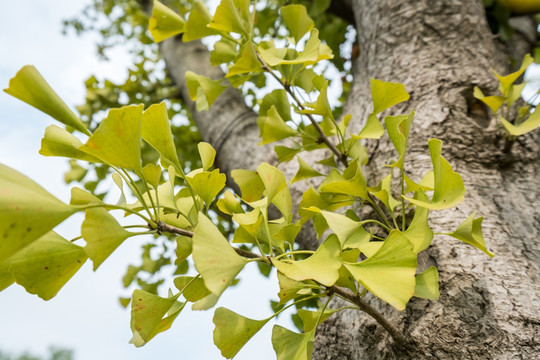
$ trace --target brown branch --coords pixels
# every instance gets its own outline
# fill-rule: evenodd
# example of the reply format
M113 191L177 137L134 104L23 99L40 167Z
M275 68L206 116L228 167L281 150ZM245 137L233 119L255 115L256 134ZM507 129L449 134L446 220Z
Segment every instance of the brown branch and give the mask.
M364 301L358 296L342 288L335 286L328 288L328 289L337 295L346 299L355 304L358 308L366 313L376 320L391 336L395 342L401 346L405 346L409 343L400 331L393 325L386 320L383 315L370 305Z
M396 343L404 347L408 342L401 332L384 318L385 317L370 305L362 300L360 297L342 288L335 286L326 287L328 291L344 298L357 306L360 310L365 312L378 322L383 328L387 330ZM193 232L175 227L167 224L162 221L160 221L157 225L158 234L163 231L189 237L193 237ZM243 249L233 247L237 254L244 257L254 259L266 259L265 257ZM150 229L154 229L153 227L149 225Z

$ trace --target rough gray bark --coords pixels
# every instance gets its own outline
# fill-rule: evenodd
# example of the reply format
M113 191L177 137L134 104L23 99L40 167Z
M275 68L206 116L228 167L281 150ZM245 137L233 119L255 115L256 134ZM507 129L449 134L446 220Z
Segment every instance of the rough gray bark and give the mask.
M491 260L480 251L451 238L436 237L434 244L422 257L426 265L436 263L440 271L441 298L437 301L414 299L404 312L398 312L375 298L369 301L415 342L407 349L397 349L386 332L371 319L352 311L341 313L324 323L317 334L314 359L415 359L422 358L445 359L463 358L486 359L533 359L539 352L539 253L538 240L540 229L540 150L538 132L524 136L511 144L505 141L495 125L495 120L485 111L472 111L477 105L472 97L473 85L492 92L496 86L489 68L504 72L510 69L505 50L490 33L486 23L481 1L449 0L382 0L378 1L356 0L353 4L361 53L354 65L355 81L346 112L353 114L353 124L358 130L370 110L369 77L403 83L411 94L411 100L395 109L393 113L403 113L415 108L416 116L411 133L406 169L416 180L431 167L427 145L428 138L436 137L444 141L443 154L463 177L467 187L466 201L455 210L431 213L430 221L437 231L451 231L473 210L484 217L484 234L489 248L498 255ZM275 160L268 147L260 148L254 113L246 107L238 91L228 89L207 113L192 112L204 137L218 149L219 165L226 171L236 168L254 168L261 162ZM183 75L186 70L219 76L209 65L206 52L196 43L182 45L177 38L164 43L161 49L169 71L187 98ZM368 146L374 154L366 171L372 180L380 177L382 166L396 155L388 139L383 138L380 142L370 142ZM292 194L298 203L299 191ZM283 167L288 174L294 169Z

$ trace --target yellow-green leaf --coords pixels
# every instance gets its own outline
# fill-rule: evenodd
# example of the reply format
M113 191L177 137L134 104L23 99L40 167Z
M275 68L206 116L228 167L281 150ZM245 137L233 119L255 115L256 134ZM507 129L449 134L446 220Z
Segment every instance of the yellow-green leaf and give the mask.
M388 116L384 118L386 127L389 137L394 145L399 155L399 159L394 163L388 166L393 167L397 167L403 171L404 161L408 140L409 132L415 114L412 110L409 115Z
M387 302L398 310L404 310L407 303L414 293L415 285L415 273L417 265L417 256L410 241L402 234L398 230L393 230L383 244L379 251L366 260L355 264L345 263L345 266L357 280L368 290L378 297Z
M252 202L260 199L262 195L265 190L265 185L258 174L254 171L241 169L235 169L231 171L231 175L236 183L240 189L242 195L242 199L247 202Z
M39 151L40 154L46 156L56 156L82 160L85 161L102 163L101 161L95 157L87 154L84 152L77 149L84 144L73 135L64 129L55 125L51 125L46 128L44 136L41 142L41 148Z
M212 293L218 296L229 286L236 276L243 268L248 261L238 255L225 238L209 219L203 214L199 212L199 222L194 232L193 239L193 259L196 267L203 278L206 286Z
M262 163L257 167L257 171L264 185L265 189L264 195L268 197L269 201L272 201L277 194L282 190L287 187L287 185L285 177L281 171L275 167L270 165L267 163Z
M354 139L380 139L384 133L384 129L375 113L371 113L368 117L368 119L365 125L358 135L351 134Z
M205 142L200 142L198 145L198 149L202 163L203 167L203 170L207 170L212 167L215 159L216 153L216 152L213 147L209 144Z
M301 158L298 155L297 157L299 165L299 168L297 172L293 178L290 183L292 184L292 183L305 179L324 175L314 169Z
M286 6L280 8L280 12L284 23L286 27L289 31L291 35L294 39L296 43L309 31L314 27L314 23L307 13L305 6L295 4Z
M77 211L76 208L66 205L30 179L18 172L0 163L0 262L6 259L18 251L44 235L64 220Z
M311 360L313 351L313 347L315 335L315 329L312 330L306 333L296 333L278 325L274 325L272 335L272 344L277 356L277 360Z
M142 172L147 183L153 187L155 189L157 189L159 185L161 179L161 175L162 171L160 166L150 163L143 168Z
M258 145L263 145L296 135L297 133L295 130L288 126L285 122L281 117L274 105L267 111L266 115L257 117L257 123L260 129L260 134L263 141Z
M341 247L338 239L334 237L329 237L319 247L315 253L305 260L296 261L280 259L279 260L271 259L274 266L282 273L289 278L297 281L310 280L314 280L326 286L331 286L336 282L339 277L339 270L341 266L341 262L340 257Z
M168 38L179 34L183 32L185 23L184 19L178 14L157 0L154 0L153 4L152 15L149 21L149 30L153 37L155 42L160 42Z
M483 217L481 217L474 219L476 213L473 213L461 224L458 227L454 232L446 234L473 246L481 250L489 256L492 257L496 255L488 250L482 233L482 225Z
M338 309L334 309L326 308L324 312L321 317L321 311L312 311L305 309L298 309L298 314L302 321L304 326L304 332L308 332L316 328L318 320L320 320L319 324L327 320L330 316L340 310Z
M91 135L84 124L79 118L63 101L50 86L45 80L34 66L27 65L19 70L15 77L10 80L8 88L3 90L7 93L45 113L62 123L71 127L85 134Z
M23 249L8 259L10 272L12 273L17 283L23 286L27 292L37 295L44 300L48 300L54 297L65 284L79 269L83 265L87 258L83 248L74 244L51 231Z
M474 88L473 96L487 105L495 114L498 110L508 98L501 96L485 96L481 90L476 85Z
M304 289L315 288L319 287L312 282L302 282L293 280L278 271L277 276L280 290L278 294L280 300L279 304L282 305L295 298L299 295L298 292Z
M131 329L134 337L129 341L137 347L140 347L144 345L159 333L169 329L173 322L179 314L185 305L181 303L177 302L178 295L167 298L163 298L159 296L137 289L133 292L131 304Z
M206 297L212 293L206 288L203 278L196 278L189 276L182 276L174 279L174 283L176 287L188 301L192 302L196 302Z
M219 172L219 169L215 169L215 170L211 172L207 171L198 172L193 175L187 174L186 179L195 192L200 196L205 203L208 208L212 202L219 193L225 186L226 179L226 175Z
M198 1L193 4L194 5L184 26L184 33L182 39L184 42L188 42L194 40L200 39L206 37L220 33L208 27L211 20L211 16L207 8L203 2Z
M9 262L7 261L0 261L0 292L7 288L15 282L15 279L12 274L8 269L9 267Z
M517 125L512 124L502 117L500 117L502 123L505 128L511 135L518 136L522 135L529 132L537 129L540 125L540 112L537 106L533 113L529 115L527 119L521 123Z
M94 272L102 264L104 260L108 258L124 240L133 235L133 234L125 230L108 211L102 208L91 208L86 211L86 215L81 227L81 235L87 243L84 249L89 258L93 261L93 266Z
M261 46L258 47L259 55L267 65L274 66L288 64L301 64L310 65L322 60L334 58L331 49L326 45L321 43L318 37L319 33L317 29L312 29L311 32L310 37L306 43L303 51L296 57L292 59L285 59L287 51L283 52L281 49L272 48L266 49Z
M375 79L370 79L370 84L373 104L374 106L373 113L377 114L401 102L408 100L410 97L403 85L399 83L385 82L381 80Z
M492 70L495 75L500 81L500 88L499 86L501 92L504 96L508 96L511 90L512 84L524 73L528 66L534 62L533 58L530 54L526 54L521 65L520 69L512 73L505 76L502 76L493 70Z
M222 0L217 8L215 13L208 26L209 28L219 30L227 33L234 32L243 35L247 35L248 33L246 21L249 9L249 0Z
M228 359L232 359L251 338L270 320L270 318L262 320L254 320L240 315L232 311L222 307L220 307L214 312L213 322L215 325L213 336L214 344L220 349L222 356Z
M171 125L167 113L166 103L162 102L162 103L152 105L142 113L141 128L141 137L156 150L160 154L162 166L166 169L170 166L173 166L178 173L181 173L182 168L179 162L171 130Z
M416 207L413 219L406 230L403 234L410 240L413 245L415 253L419 253L429 247L433 238L433 232L430 228L428 223L429 209L422 207ZM415 198L422 201L428 201L427 197L420 188Z
M217 203L219 210L226 214L230 215L234 215L236 213L245 213L240 203L234 195L230 190L225 190L224 197L218 200Z
M403 197L410 202L418 206L424 207L433 210L439 210L451 208L456 206L464 200L465 188L461 175L453 171L451 165L441 156L442 142L437 139L430 139L428 143L434 171L434 192L431 201L423 201L404 196Z
M111 109L106 117L84 145L78 149L95 157L110 165L137 171L141 171L141 151L140 147L141 129L141 123L143 104L135 106L125 106L119 109Z
M250 40L244 44L240 56L236 60L233 65L229 66L228 72L226 76L229 77L236 75L248 73L261 72L263 71L261 64L257 57L255 50L254 45Z
M196 107L197 111L208 110L212 104L217 98L226 88L226 86L222 86L220 83L202 75L198 75L188 70L185 75L190 99L196 102Z
M438 299L440 295L439 290L439 276L436 267L432 266L420 274L416 276L416 283L415 287L414 296L421 298L427 299L434 300Z

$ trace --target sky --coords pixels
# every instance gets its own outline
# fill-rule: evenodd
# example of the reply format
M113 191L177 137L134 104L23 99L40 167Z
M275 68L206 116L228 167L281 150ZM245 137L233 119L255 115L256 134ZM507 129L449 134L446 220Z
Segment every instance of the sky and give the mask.
M128 342L131 337L129 309L124 309L119 305L118 296L131 296L121 285L121 279L128 264L139 263L141 241L131 240L124 244L94 273L89 260L83 267L52 300L46 302L15 284L0 293L0 352L15 354L27 352L44 356L51 345L75 350L75 360L116 359L222 359L219 351L212 343L212 311L203 312L183 311L170 330L159 335L142 348L136 348ZM0 13L0 88L7 88L9 81L23 65L34 65L65 102L73 109L84 101L84 81L93 73L97 78L122 79L125 75L129 57L121 50L109 53L111 60L105 64L96 58L92 37L62 36L62 19L71 18L82 10L87 2L82 0L59 0L51 1L27 0L10 2L8 9ZM69 202L70 187L64 184L63 175L68 167L66 159L39 156L40 141L46 127L55 122L51 118L1 91L0 93L0 163L12 167L35 181L64 202ZM269 281L258 275L254 264L250 264L239 285L225 293L218 304L248 317L260 319L271 314L269 299L277 299L278 286L274 276ZM245 347L235 359L245 360L250 359L266 360L276 358L270 341L273 322L269 322ZM55 230L68 239L79 235L83 215L78 215ZM282 316L279 323L290 328L290 321Z

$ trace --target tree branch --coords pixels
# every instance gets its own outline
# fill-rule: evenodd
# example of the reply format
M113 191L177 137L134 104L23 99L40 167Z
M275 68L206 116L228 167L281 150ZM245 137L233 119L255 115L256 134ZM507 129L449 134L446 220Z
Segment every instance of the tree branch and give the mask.
M328 290L356 305L361 311L363 311L369 315L385 329L386 329L397 344L404 346L408 343L406 339L397 328L387 321L382 314L370 305L362 300L359 296L355 295L349 291L334 285L326 288ZM167 232L189 237L193 237L193 232L175 227L167 224L161 221L157 225L157 229L153 228L149 223L149 228L153 230L158 230L158 233ZM233 247L237 254L244 257L254 259L261 259L268 260L264 256L239 248ZM319 285L323 286L325 285L319 284Z

